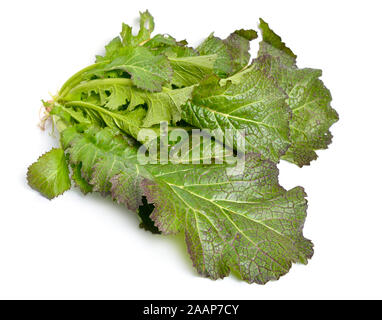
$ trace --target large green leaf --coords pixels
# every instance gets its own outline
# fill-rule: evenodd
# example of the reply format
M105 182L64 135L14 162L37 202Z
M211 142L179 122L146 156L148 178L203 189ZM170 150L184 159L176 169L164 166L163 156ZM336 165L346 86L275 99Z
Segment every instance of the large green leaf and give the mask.
M249 282L263 283L275 279L288 272L293 262L306 263L313 253L311 242L303 237L302 230L306 214L306 203L304 190L298 187L288 191L284 190L278 183L278 170L273 162L263 160L258 154L247 154L244 170L232 174L234 165L220 164L140 164L137 160L137 148L117 132L107 128L103 129L81 125L68 128L63 132L61 141L73 165L81 164L81 177L89 182L96 190L105 195L110 194L117 201L124 204L130 209L136 211L143 205L142 196L147 198L147 203L155 206L151 218L162 233L169 234L184 231L189 252L196 268L200 274L215 279L227 276L232 269L238 272L243 279Z
M262 160L256 154L247 155L246 167L243 173L235 176L227 175L226 165L150 165L145 168L152 174L153 179L144 181L144 191L149 203L153 203L155 208L151 216L159 230L166 234L170 234L184 231L188 250L195 267L201 275L214 279L226 277L231 270L236 270L245 281L263 284L270 280L276 279L288 272L293 262L306 263L313 253L311 242L303 237L302 230L306 214L306 203L304 190L299 187L286 191L277 182L278 171L274 163Z
M291 146L282 158L300 166L311 164L309 163L317 158L316 150L322 149L326 149L331 142L332 136L329 129L338 119L338 113L330 106L331 98L331 94L319 78L322 74L321 70L307 68L301 69L296 67L296 57L293 53L269 27L263 20L260 25L262 29L263 35L263 41L260 45L259 57L256 63L271 76L285 92L288 96L287 102L292 111L292 118L290 122L290 126Z
M55 198L63 193L71 187L71 184L69 176L69 171L64 152L62 149L53 148L53 149L43 155L34 163L28 168L27 179L30 186L38 191L49 199Z
M79 168L75 179L81 181L80 186L81 190L85 189L82 183L86 182L85 186L91 186L92 191L97 191L104 195L111 194L116 201L124 204L131 210L136 211L142 203L142 195L139 184L141 178L140 173L137 169L137 148L133 142L116 131L109 128L100 129L99 127L91 126L74 126L64 130L61 134L61 141L66 151L69 155L69 160L72 165Z
M290 110L285 101L286 95L278 86L273 79L269 77L255 65L250 71L245 71L240 75L241 81L237 83L228 81L222 86L213 78L196 88L194 94L193 100L183 108L182 118L194 126L214 130L240 130L245 131L245 150L261 153L266 158L278 162L280 158L286 151L289 145L289 128ZM238 148L237 141L233 138L233 147Z

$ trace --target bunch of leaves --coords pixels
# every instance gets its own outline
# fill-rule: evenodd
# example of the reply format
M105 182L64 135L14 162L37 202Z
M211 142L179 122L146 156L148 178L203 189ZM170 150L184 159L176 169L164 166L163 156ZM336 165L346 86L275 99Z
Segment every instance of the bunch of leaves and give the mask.
M250 62L250 42L258 37L255 30L236 30L224 40L211 34L196 48L191 48L185 40L179 41L167 34L153 34L154 19L147 11L140 14L140 28L135 36L131 27L123 23L121 34L106 44L104 56L97 56L95 63L81 70L67 80L53 100L43 103L60 135L61 148L55 148L45 154L29 167L27 176L30 186L51 200L71 188L72 181L83 193L99 192L137 213L141 220L141 227L154 233L171 234L183 232L189 253L195 267L200 274L214 279L225 277L232 271L247 282L263 284L287 273L293 262L306 263L313 254L313 244L302 235L307 207L306 194L300 186L287 191L279 185L277 165L282 158L299 166L307 165L317 157L316 150L327 148L331 141L330 126L338 120L338 114L330 107L331 95L320 79L321 71L309 68L299 69L296 64L296 56L269 27L261 18L259 26L262 35L257 58ZM187 163L173 154L170 163L141 163L138 159L138 150L145 142L140 137L141 130L150 129L154 134L151 143L161 139L160 123L169 123L169 131L180 129L239 130L245 132L245 146L231 142L232 155L245 155L245 167L241 172L232 174L234 166L227 156L219 154L214 147L224 142L217 139L204 140L198 145L183 145L186 149ZM202 163L206 157L214 159L211 163ZM200 150L215 150L209 153ZM200 147L210 143L206 149Z

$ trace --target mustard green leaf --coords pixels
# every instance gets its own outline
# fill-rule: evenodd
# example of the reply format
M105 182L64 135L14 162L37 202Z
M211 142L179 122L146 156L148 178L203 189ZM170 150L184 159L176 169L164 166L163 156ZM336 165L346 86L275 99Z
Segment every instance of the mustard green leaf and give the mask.
M43 155L34 163L28 168L27 179L30 186L49 199L52 199L62 194L69 189L70 189L71 185L68 166L63 149L54 148Z
M87 194L93 192L93 187L87 180L82 177L81 168L82 168L82 164L80 161L80 163L73 165L72 166L72 174L71 178L75 185L76 186L80 189L82 193L86 195Z
M284 42L283 43L281 37L276 34L263 19L260 18L260 22L259 27L260 29L262 34L262 38L263 42L278 50L279 51L285 54L290 58L290 62L294 63L297 57L290 48L288 48ZM269 46L265 47L269 48Z
M210 36L203 41L196 49L201 55L216 54L217 56L214 66L214 70L215 74L221 77L225 77L233 72L233 68L232 57L224 41L210 33Z
M217 58L214 66L214 70L217 75L224 78L239 71L249 64L250 56L249 52L250 46L250 41L258 37L255 30L247 30L241 29L235 31L227 38L223 40L217 37L212 34L197 47L197 51L202 55L217 54Z
M104 195L110 194L112 186L112 178L123 172L130 175L136 173L135 165L137 160L137 150L133 141L123 136L116 131L109 128L102 129L94 126L84 128L86 129L81 131L81 127L72 127L62 132L62 142L65 146L65 150L68 154L70 163L78 169L76 180L80 180L80 187L82 191L85 182L87 183L86 188L91 186L92 191L97 191ZM140 204L141 196L137 197L136 203ZM134 190L131 185L129 190ZM127 205L127 201L123 202Z
M165 83L170 82L172 73L170 63L166 57L162 55L153 55L148 48L142 47L137 47L129 48L131 47L121 49L118 54L108 63L102 64L97 68L87 73L87 76L101 74L105 72L116 70L121 70L126 72L130 75L133 82L139 88L153 92L154 91L161 91L162 85Z
M278 87L277 83L262 70L255 66L249 71L243 72L238 83L228 81L222 86L218 83L218 79L204 82L195 89L192 101L183 107L182 119L196 127L222 131L227 130L236 131L241 130L245 132L245 150L240 151L254 151L260 153L267 159L278 162L289 146L289 120L291 116L290 110L285 101L287 97L283 91ZM235 138L232 145L235 149L239 148Z
M311 161L317 159L316 150L327 149L332 140L332 136L329 129L339 118L337 113L330 105L332 98L330 92L319 78L323 75L321 70L307 68L301 69L290 63L291 61L286 53L280 51L268 50L264 55L263 51L257 60L257 64L271 76L275 79L278 84L288 96L287 102L292 111L292 118L290 122L290 135L291 145L283 157L283 159L296 164L301 167L305 165L309 165Z
M146 41L148 41L150 38L155 26L153 16L146 10L144 13L140 12L140 28L136 36L133 35L132 29L128 24L123 23L122 30L120 34L122 41L123 46L128 47L133 47L141 45Z
M169 58L173 71L173 75L171 83L178 87L191 86L198 83L210 75L214 74L214 65L217 58L217 54L213 54L209 55L198 56L178 57L171 57Z
M313 253L312 243L303 237L302 230L306 215L305 191L299 187L287 191L278 184L278 171L274 163L262 160L259 155L249 154L244 173L234 176L227 175L225 165L149 165L145 168L154 176L152 180L145 180L143 184L144 193L149 203L153 203L155 208L151 216L159 230L166 235L184 231L188 250L195 267L201 275L214 279L226 277L233 269L247 282L263 284L271 280L275 280L287 273L294 262L306 263Z
M71 89L66 96L62 98L65 101L85 101L97 94L96 104L112 111L116 111L123 106L128 104L128 111L134 110L137 106L146 104L148 108L147 113L142 123L142 127L150 127L158 124L163 121L167 121L168 123L175 124L181 119L181 106L187 102L191 97L194 86L192 86L176 89L171 89L164 87L161 92L148 92L140 89L133 86L131 79L119 78L114 78L110 79L98 79L83 82Z

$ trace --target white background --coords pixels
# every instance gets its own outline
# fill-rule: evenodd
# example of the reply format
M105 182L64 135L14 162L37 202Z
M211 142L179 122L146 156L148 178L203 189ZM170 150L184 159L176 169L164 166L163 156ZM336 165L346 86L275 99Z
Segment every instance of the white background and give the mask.
M172 299L221 299L381 298L382 277L381 140L382 115L381 94L381 33L382 27L380 1L195 1L68 1L2 1L0 7L0 94L0 135L2 144L0 162L0 298L41 298ZM181 236L171 237L153 235L138 228L138 220L131 212L97 195L84 196L75 189L52 201L48 201L27 186L25 178L27 166L58 142L48 133L37 128L40 99L46 99L73 73L92 62L95 54L101 53L104 44L119 33L122 21L136 25L138 12L147 9L155 16L156 32L173 34L179 40L185 38L194 46L212 31L223 38L236 28L252 28L257 26L258 18L262 16L298 56L298 66L323 68L323 79L333 95L333 104L341 119L333 128L334 140L329 149L319 153L319 159L303 170L284 162L280 164L280 180L285 188L303 185L308 193L309 207L304 234L315 242L315 255L307 266L294 265L289 273L278 281L263 286L247 284L232 276L218 282L202 278L194 271Z

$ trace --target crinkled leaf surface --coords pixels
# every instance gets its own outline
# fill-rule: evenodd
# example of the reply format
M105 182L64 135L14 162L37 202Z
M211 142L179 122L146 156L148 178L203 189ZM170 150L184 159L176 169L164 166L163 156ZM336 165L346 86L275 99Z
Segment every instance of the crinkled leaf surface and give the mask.
M292 111L292 117L290 124L291 146L282 158L300 166L307 165L318 157L315 150L326 149L331 142L332 136L329 129L338 119L338 113L330 106L331 98L331 94L319 78L322 74L321 70L307 68L301 69L297 68L295 64L296 57L292 52L270 28L263 20L261 23L264 41L260 44L260 50L257 64L271 76L285 92L288 96L287 102Z
M79 175L80 181L85 182L92 187L92 191L97 191L104 195L111 194L113 199L119 203L123 203L131 210L136 211L141 204L142 196L140 189L140 174L137 170L137 147L128 139L117 132L109 128L100 129L94 126L75 126L64 130L61 135L61 141L64 146L65 150L69 155L69 159L71 164L79 167L81 172L75 173Z
M136 149L110 129L101 129L94 127L88 127L84 130L78 126L63 131L62 140L72 164L78 164L80 160L82 165L81 175L90 180L96 190L110 193L116 201L126 204L129 209L136 210L145 205L142 201L142 195L146 196L148 204L155 205L151 217L159 231L166 234L184 231L189 252L195 266L199 273L214 279L227 276L231 270L237 271L243 279L249 282L263 283L275 279L288 272L293 262L306 263L313 253L311 242L303 237L302 230L306 214L306 203L304 190L298 187L286 192L278 183L278 171L274 163L262 160L260 156L255 154L248 154L244 172L237 175L229 175L229 164L187 164L152 164L142 165L135 163ZM98 176L100 169L104 173Z
M331 139L329 128L338 119L338 115L330 106L330 93L319 79L322 71L311 69L297 69L296 56L264 21L260 19L260 28L263 37L257 59L248 67L250 42L258 36L254 30L237 30L223 40L211 34L196 50L188 46L186 40L180 41L166 34L153 35L154 19L147 11L140 14L140 29L135 33L130 26L123 24L121 34L106 45L104 57L98 56L96 62L73 75L62 87L57 96L43 104L61 135L62 149L53 149L28 168L28 183L50 199L70 188L68 163L72 170L71 179L83 193L98 192L136 212L142 221L141 226L150 232L167 234L184 232L188 250L195 267L199 273L212 279L223 278L233 271L246 281L262 284L286 274L294 262L306 263L313 253L313 244L302 235L307 205L305 192L300 186L286 191L279 184L276 164L281 157L301 166L316 158L315 150L326 148ZM162 146L160 125L163 121L169 123L170 136L177 129L184 129L188 132L195 128L221 131L232 129L246 133L243 151L235 139L224 142L232 147L226 154L222 147L223 140L213 139L206 133L193 133L192 138L166 145L163 149L170 159L170 164L143 164L138 161L138 133L142 128L153 130L154 136L147 141L139 140L145 145ZM232 159L242 159L246 156L244 171L233 170ZM158 160L158 154L153 154L150 160Z
M288 97L287 101L293 113L290 125L292 144L283 158L300 166L307 165L313 160L317 158L315 150L322 149L326 149L331 142L332 136L329 130L332 124L338 121L338 113L330 106L331 98L331 94L319 78L322 74L321 70L312 69L306 68L302 69L287 67L282 64L278 58L272 59L260 59L264 65L263 65L277 81L281 87L287 93Z
M236 270L245 281L263 284L270 280L278 279L282 275L288 272L293 262L306 263L313 253L311 242L303 237L302 230L306 214L306 203L304 190L298 187L288 191L284 190L277 182L278 171L274 163L262 160L256 154L248 155L245 170L241 175L228 176L224 165L150 165L145 168L154 176L153 181L145 180L144 191L149 203L153 203L155 208L151 216L159 230L166 234L184 231L188 250L195 267L201 275L214 279L226 277L231 270Z
M257 38L257 33L253 30L245 30L241 29L236 31L229 36L224 42L232 58L233 72L231 73L236 73L248 65L250 58L249 49L250 51L250 41Z
M286 95L278 86L273 79L269 77L261 70L254 67L248 72L242 73L240 83L227 82L221 86L214 78L195 88L193 100L183 108L182 118L189 123L199 128L207 128L213 130L232 130L234 135L236 130L245 130L245 151L255 151L262 154L266 158L278 162L280 158L286 151L289 145L289 128L290 110L285 101ZM233 147L237 148L237 140L233 138Z
M55 198L68 190L71 186L69 171L64 152L62 149L54 148L43 155L33 164L28 168L27 179L30 186L34 189L38 191L49 199Z
M82 173L82 164L81 162L77 164L72 164L72 175L71 177L76 187L78 187L81 191L85 195L91 192L93 192L93 187L87 180L83 178Z

